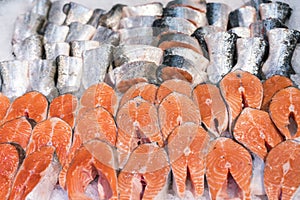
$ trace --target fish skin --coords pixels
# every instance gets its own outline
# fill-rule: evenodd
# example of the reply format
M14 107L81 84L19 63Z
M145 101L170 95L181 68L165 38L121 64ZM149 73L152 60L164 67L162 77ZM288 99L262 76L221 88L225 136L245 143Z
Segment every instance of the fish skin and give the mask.
M264 56L265 56L267 44L265 40L259 37L254 37L250 38L238 38L236 43L238 59L236 64L232 69L232 71L240 69L241 70L249 72L257 76L259 75L263 60Z
M63 12L63 8L65 4L69 3L69 1L65 0L58 0L53 2L52 2L51 6L49 10L48 17L48 21L54 23L56 23L58 25L62 25L64 22L66 18L66 14Z
M103 26L112 29L114 31L116 31L117 30L119 26L119 22L122 17L123 8L127 6L122 4L121 4L117 4L113 6L108 12L104 14L99 18L99 22L98 26Z
M208 23L210 25L216 26L222 29L222 31L226 31L229 18L230 8L227 4L221 3L207 3L207 10L206 14Z
M99 20L101 16L101 15L105 13L105 10L99 8L98 10L98 8L94 10L92 15L87 23L88 24L94 26L96 29L98 26Z
M229 33L233 33L237 35L238 38L249 38L251 36L250 29L247 27L235 27L228 30Z
M23 41L19 43L15 43L13 46L13 53L16 59L21 60L33 60L42 58L43 54L43 47L42 40L42 36L38 35L33 35L27 38Z
M57 57L56 62L57 60L58 75L57 84L56 86L59 91L60 94L71 93L77 93L80 88L82 73L83 62L81 58L65 56L61 55Z
M93 36L95 34L96 28L90 25L86 24L82 24L78 22L74 22L69 25L69 32L67 36L65 41L68 42L70 42L76 40L90 40Z
M292 8L290 8L289 4L282 2L281 2L275 1L277 2L262 3L259 8L260 14L262 20L270 18L276 18L280 20L283 24L289 19L292 13Z
M300 32L296 30L281 28L277 28L271 30L267 33L268 37L270 53L267 59L263 65L262 68L263 75L266 79L274 75L279 75L288 76L295 73L291 65L291 60L293 53L300 38Z
M23 61L19 60L12 60L10 61L6 61L0 62L0 66L2 82L3 82L2 87L2 93L7 96L10 100L13 100L18 97L24 94L29 88L29 83L30 85L28 71L29 66L28 61L24 60Z
M89 40L85 40L87 41L72 41L70 42L71 52L71 56L76 57L83 57L83 53L88 50L94 49L98 47L99 47L100 43L97 41Z
M120 45L125 42L127 41L125 40L132 39L142 37L154 38L153 33L153 28L151 27L133 27L135 28L131 28L119 29L118 32L120 34L120 38L119 45Z
M64 42L66 38L69 31L69 27L64 25L58 25L54 23L49 22L45 27L44 37L43 39L44 43L51 43L60 42Z
M159 17L155 16L132 16L128 17L123 17L120 21L119 25L119 29L124 29L124 28L128 29L129 28L146 27L151 27L153 23Z
M251 37L263 37L266 41L267 39L267 32L272 29L277 28L287 28L279 19L271 18L270 19L260 20L253 23L249 26L251 35Z
M38 0L36 1L35 2L33 8L32 7L31 12L38 14L42 16L47 17L48 15L49 10L51 6L51 1L49 0Z
M83 52L83 64L82 81L82 85L84 89L86 89L92 85L104 81L105 76L112 61L112 56L113 46L108 44L102 44L98 47L93 49L87 50Z
M92 40L100 42L100 43L111 44L115 46L117 46L119 45L119 41L120 37L119 33L112 30L106 27L100 26L98 26L94 35L92 38Z
M29 72L30 90L34 90L39 92L46 96L50 103L52 99L58 96L58 92L56 86L55 88L55 83L54 79L56 72L56 66L55 62L52 61L54 60L43 60L39 59L37 60L29 61Z
M191 22L197 27L200 27L208 25L207 19L205 13L194 10L192 8L184 7L175 7L173 8L165 8L163 14L164 17L168 16L169 17L177 17L186 19Z
M69 2L63 6L63 10L65 14L66 12L66 18L64 22L65 25L69 25L73 22L78 22L84 24L86 24L89 20L91 17L94 11L78 3L74 2Z
M61 42L57 43L46 43L44 44L45 54L46 59L51 60L55 60L57 56L62 55L69 56L70 51L70 47L69 43Z
M130 6L124 7L122 11L123 17L141 16L162 16L163 14L163 4L158 2L155 2L151 3L143 4L132 6Z
M155 20L153 23L153 27L154 27L153 31L153 35L155 36L168 32L182 33L184 34L191 35L196 29L197 28L194 24L187 20L182 18L176 17L163 17L163 18Z
M172 0L174 1L169 1L167 5L166 4L166 8L179 7L189 7L204 13L208 12L207 11L207 7L206 0L195 0L197 1L191 0Z
M232 69L233 65L233 58L235 49L235 45L237 37L235 34L226 32L217 32L219 33L209 34L205 36L205 40L208 47L208 50L210 61L209 65L207 67L207 72L210 82L215 84L219 82L222 78L224 76Z
M254 7L250 6L243 6L229 13L229 25L231 28L238 27L249 27L250 24L256 21L257 17L256 14L256 10Z

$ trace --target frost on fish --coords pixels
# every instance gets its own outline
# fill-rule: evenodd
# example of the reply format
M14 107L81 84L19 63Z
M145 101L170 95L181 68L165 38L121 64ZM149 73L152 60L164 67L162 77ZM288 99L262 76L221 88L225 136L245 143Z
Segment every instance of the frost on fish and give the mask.
M120 20L122 17L123 8L127 7L126 6L126 5L119 4L115 4L110 10L104 14L99 18L99 26L103 26L112 29L114 31L116 31L118 29Z
M252 170L251 186L250 184L251 194L252 198L257 197L265 196L266 194L263 181L263 177L264 171L265 163L263 159L254 154L251 154L252 156L253 172Z
M64 5L63 10L67 15L64 23L67 25L69 25L74 22L78 22L84 24L86 24L91 17L94 11L82 5L75 2L71 2Z
M282 2L276 1L275 2L261 3L259 8L261 19L275 18L279 19L282 23L285 23L290 17L292 13L292 9L290 8L289 4Z
M251 35L249 27L235 27L228 30L229 33L233 33L237 35L238 38L250 38Z
M264 56L265 56L266 50L266 45L267 47L266 41L261 38L257 37L253 37L251 38L238 38L236 43L237 49L237 53L238 57L237 59L237 63L232 69L232 71L239 69L245 71L249 72L257 76L260 72Z
M77 93L80 88L81 81L82 75L82 70L83 66L82 59L80 58L61 55L57 57L58 77L57 82L57 87L60 93L60 94L69 93Z
M156 2L152 3L142 4L139 5L131 6L124 7L122 11L123 17L141 16L162 16L163 14L163 7L162 3Z
M53 1L49 10L48 17L48 21L54 23L56 23L58 25L62 25L64 22L66 18L66 15L63 10L64 5L68 3L68 1L64 0L56 0L58 1Z
M52 61L54 60L42 60L38 60L30 61L29 64L29 72L30 90L33 90L41 92L42 94L46 96L49 101L50 101L57 96L58 96L58 92L56 87L55 86L55 82L54 78L56 73L56 64Z
M120 29L118 31L120 35L120 41L119 45L146 45L157 46L157 37L153 36L153 28L151 27L136 27L132 28Z
M51 6L51 1L49 0L37 0L34 5L32 9L31 10L32 13L35 13L45 17L47 17L49 10Z
M208 22L208 24L214 26L219 27L222 31L226 31L229 18L228 18L230 11L231 10L229 6L223 3L207 3L207 10L206 14Z
M257 17L256 14L256 10L254 7L250 6L243 6L229 13L229 25L231 28L236 27L249 27L250 24L256 21Z
M65 41L68 42L70 42L76 40L90 40L93 36L95 34L96 28L92 26L87 24L83 24L79 22L72 22L69 26L69 31L68 33Z
M86 51L90 50L95 49L100 45L98 41L93 41L88 40L84 41L72 41L70 42L71 52L71 56L78 57L83 57L83 53Z
M42 40L42 36L36 34L34 35L33 35L20 42L14 44L13 47L13 53L17 60L33 60L42 58L43 54L43 47Z
M70 47L69 43L64 42L60 42L58 43L46 43L44 44L45 54L46 59L50 60L54 60L60 55L69 56L70 52Z
M24 61L17 60L14 60L10 61L6 61L0 62L0 66L2 81L3 82L2 87L2 91L4 95L5 95L12 100L24 94L29 88L30 84L28 72L29 66L28 61L24 60Z
M166 8L181 7L189 7L195 10L197 10L201 12L206 13L207 11L207 5L205 0L199 0L195 1L191 0L172 0L167 3Z
M51 43L64 42L66 38L69 31L69 27L64 25L58 25L54 23L50 22L49 21L45 27L44 35L44 39L43 42L46 43Z
M294 71L290 63L291 63L292 56L295 49L298 41L300 38L300 31L282 28L271 29L267 34L268 35L269 49L270 49L268 57L266 61L262 67L262 71L265 78L269 78L274 75L279 75L288 76L295 73Z
M159 17L155 16L133 16L129 17L123 17L120 21L119 25L119 29L123 29L124 28L128 29L128 28L145 27L151 27L153 23Z
M287 28L279 19L271 18L263 20L261 20L257 21L253 23L249 26L251 35L251 37L261 37L267 40L267 34L271 29L278 28Z
M111 44L115 46L117 46L119 43L119 37L120 37L119 33L112 30L106 27L100 26L98 26L93 37L92 36L92 40L97 41L101 43Z
M106 74L111 64L112 60L112 53L113 49L112 45L106 44L101 44L99 47L92 49L84 51L83 55L83 64L82 85L85 90L86 89L92 85L97 84L95 83L103 82Z

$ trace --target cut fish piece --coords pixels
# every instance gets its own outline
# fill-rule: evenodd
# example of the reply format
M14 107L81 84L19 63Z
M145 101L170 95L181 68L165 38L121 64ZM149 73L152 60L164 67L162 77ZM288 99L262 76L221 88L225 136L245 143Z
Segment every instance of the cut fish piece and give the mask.
M166 140L171 132L178 126L185 122L192 122L196 124L200 124L201 122L201 118L199 110L195 103L191 100L188 96L174 92L172 92L172 93L165 97L159 105L158 108L159 121L161 130L162 131L163 139Z
M88 89L86 89L82 96L80 100L80 110L78 115L79 115L85 111L91 109L91 108L95 108L100 106L106 109L111 115L115 116L115 114L117 107L117 97L115 91L110 86L103 82L90 86Z
M94 35L92 38L92 40L99 41L100 43L111 44L115 46L118 46L119 42L119 33L112 30L106 27L100 26L98 26Z
M269 116L267 112L247 107L243 110L240 115L237 119L233 130L233 134L235 139L242 144L252 152L257 155L260 159L265 160L268 152L278 144L282 142L282 138L280 134L274 125Z
M69 43L61 42L59 43L48 43L44 44L45 53L46 59L50 60L54 60L60 55L70 56L69 55L70 51L70 47Z
M73 22L78 22L84 24L86 24L91 17L94 11L82 5L75 2L71 2L69 3L64 5L63 10L67 15L64 23L67 25L69 25Z
M257 20L256 11L256 10L254 7L250 6L243 6L229 13L229 25L231 28L236 27L249 27L250 25L251 24Z
M163 101L163 99L173 92L176 92L187 96L191 98L192 94L192 87L190 83L189 82L178 79L172 79L164 81L159 87L158 86L156 97L156 103L159 104Z
M7 143L0 143L0 163L1 167L0 176L0 198L5 200L8 199L10 193L14 178L17 172L20 163L22 162L19 150L14 145Z
M14 100L10 106L4 119L4 121L9 121L23 116L30 119L34 120L37 123L42 121L46 119L47 115L48 106L48 102L45 96L38 92L34 91L25 94L21 96Z
M206 14L208 22L208 24L214 26L219 27L222 31L226 31L229 18L229 15L231 10L229 6L227 4L223 3L217 3L219 2L214 3L210 2L212 3L207 3L207 10Z
M20 117L20 118L13 119L9 121L8 121L0 126L0 143L14 143L20 145L25 151L28 145L32 130L32 126L28 120L24 117Z
M250 153L244 148L240 145L232 140L232 139L221 137L212 142L209 149L206 160L206 176L208 184L211 199L215 200L218 199L239 199L250 200L250 185L252 173L252 161ZM230 190L234 192L232 194Z
M116 170L118 167L116 163L115 154L114 149L108 144L102 141L98 140L91 140L80 147L77 152L68 170L67 175L67 186L68 196L70 200L81 199L92 199L87 196L85 192L90 182L94 180L96 176L98 176L97 187L98 194L101 199L107 199L118 200L118 190L117 175Z
M275 1L277 2L272 2L264 3L260 4L259 8L261 19L275 18L279 19L282 23L284 23L290 18L292 11L292 10L289 5L289 4L283 2Z
M49 106L48 118L55 117L57 117L63 120L67 123L68 123L71 128L74 128L75 124L76 113L78 106L78 101L76 97L71 94L65 94L57 97L52 100Z
M9 98L2 93L0 93L0 123L3 120L6 115L7 112L9 108L11 103L10 102Z
M103 26L112 29L114 31L116 31L118 29L120 20L122 17L122 13L125 6L126 8L126 5L119 4L115 4L110 10L104 14L99 18L99 26Z
M65 41L68 42L74 41L77 40L89 40L92 38L96 31L96 28L90 25L86 24L82 24L78 22L72 22L69 26L69 32L67 36Z
M54 23L59 24L57 25L62 25L64 22L66 18L66 14L63 12L63 8L65 4L70 3L66 0L56 0L58 1L53 1L49 10L48 17L48 21Z
M249 27L235 27L228 30L229 33L233 33L237 35L238 38L250 38L251 36L251 35Z
M300 185L300 179L297 178L299 173L300 168L300 148L299 141L293 140L288 140L281 143L272 149L268 155L266 161L264 173L264 184L266 191L266 193L269 199L294 199L293 197Z
M249 26L251 35L251 37L263 37L266 41L267 39L267 34L269 31L270 30L276 28L287 28L279 19L271 18L263 20L261 20L257 21L253 23Z
M130 154L135 148L141 144L155 142L160 146L163 146L163 142L161 133L159 125L157 109L155 105L139 97L137 97L128 101L121 107L120 107L116 116L116 122L118 125L118 136L116 145L118 149L119 155L119 162L120 168L123 168Z
M48 22L45 28L44 36L43 41L45 43L51 43L64 42L66 38L69 31L69 27L65 25L58 25L54 23Z
M156 85L145 82L140 82L142 83L138 83L130 87L123 95L119 103L119 108L120 108L127 102L137 97L141 97L144 100L148 101L153 104L155 104L156 100L157 87Z
M175 128L168 138L168 146L167 146L169 155L170 163L172 169L174 180L173 184L173 188L179 197L183 199L186 188L186 181L189 177L193 189L194 197L197 198L203 195L204 191L204 184L205 162L206 152L208 145L209 137L206 131L200 126L196 124L187 122Z
M85 41L72 41L70 42L71 52L71 56L78 57L83 57L83 53L86 51L97 48L100 45L98 41L93 41L87 40Z
M43 54L43 52L42 37L39 35L34 35L30 36L21 42L13 44L13 54L16 58L18 60L30 60L41 59Z
M264 82L263 83L263 92L264 92L263 96L263 100L262 104L261 109L267 111L269 110L269 106L272 98L274 94L283 89L290 86L294 86L293 85L292 81L288 78L283 76L277 75L275 75L271 77Z
M49 200L52 192L57 182L58 174L60 170L60 164L56 159L54 154L55 148L51 146L45 146L38 151L34 152L26 157L16 175L9 198L9 200L22 199L42 199Z
M229 121L229 131L233 130L233 125L236 119L244 107L249 107L258 109L262 108L261 107L263 96L263 89L262 85L260 81L257 77L253 75L248 72L246 72L239 70L234 71L228 74L222 79L220 83L220 87L221 93L228 107Z
M120 196L118 197L121 199L153 199L157 200L162 199L166 199L169 180L170 168L167 155L164 149L159 147L152 143L148 144L142 144L134 150L125 166L120 173L118 177L118 183Z
M31 12L39 14L39 15L47 17L49 10L51 6L51 1L49 0L37 0L34 4L33 9L32 7Z
M300 128L299 130L300 124L299 112L300 106L300 91L298 88L292 87L288 87L286 88L281 90L275 94L272 98L269 108L269 113L273 122L283 135L286 139L291 139L295 138L300 137Z
M123 8L123 17L138 16L162 16L163 14L163 7L162 3L156 2L152 2L154 3L140 4L142 5L128 6Z
M228 114L226 105L221 95L220 91L215 85L209 84L201 84L196 86L193 90L193 100L198 107L200 111L201 119L205 126L209 131L209 133L213 133L213 137L217 137L227 130L228 126Z
M120 21L119 25L119 29L127 29L131 28L146 27L151 27L153 23L159 17L155 16L133 16L129 17L123 17Z
M188 7L199 11L202 12L206 13L206 1L204 0L195 0L197 1L191 0L174 0L167 3L166 8L181 7Z
M93 26L97 28L98 26L99 20L101 16L105 13L105 10L97 8L96 10L95 8L91 17L87 23L88 24Z

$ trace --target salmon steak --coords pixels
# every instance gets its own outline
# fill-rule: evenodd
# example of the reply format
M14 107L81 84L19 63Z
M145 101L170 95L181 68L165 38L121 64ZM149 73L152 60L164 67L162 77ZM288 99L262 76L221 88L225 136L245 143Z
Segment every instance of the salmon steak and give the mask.
M123 167L131 152L139 145L145 143L156 142L159 146L163 146L163 141L159 125L157 109L154 104L153 104L138 97L136 97L123 105L118 111L116 118L116 122L118 125L118 131L117 146L120 158L119 159L119 163L120 167Z
M208 129L210 133L212 133L214 137L220 136L223 132L227 130L228 126L228 114L226 105L221 95L220 91L215 85L209 84L198 84L193 90L193 100L198 107L200 111L201 119L206 128Z
M233 127L232 127L236 119L244 107L248 107L260 109L262 103L263 95L263 88L261 83L259 79L254 75L248 72L245 72L240 70L236 70L236 71L228 73L220 82L220 87L221 93L226 103L228 108L229 122L229 131L231 131Z
M33 120L38 123L46 119L47 118L48 106L48 102L46 97L42 94L38 92L34 91L26 93L25 94L15 99L11 104L4 119L4 121L9 121L16 118L24 116Z
M24 199L43 199L47 200L51 198L50 197L52 191L57 182L58 174L60 170L60 165L55 156L55 147L51 146L44 146L39 150L32 153L27 156L24 160L16 175L14 180L9 198L9 200Z
M114 149L107 143L97 139L91 140L81 146L76 153L73 159L67 172L66 183L66 187L68 192L68 196L70 200L91 200L91 198L85 194L85 191L90 182L92 182L98 174L98 179L97 183L99 199L118 199L118 189L116 169L118 168L114 153Z
M201 122L201 118L199 110L195 103L192 100L192 99L185 95L177 93L178 92L172 92L172 93L165 97L158 107L158 113L160 126L164 140L167 140L168 137L171 132L178 126L185 122L192 122L196 124L200 124Z
M263 83L263 92L264 92L263 96L263 100L261 108L263 110L268 111L270 102L275 93L279 91L280 90L293 85L292 81L288 78L283 76L277 75L275 75L271 77L264 82Z
M25 150L26 150L28 144L31 136L32 130L32 126L28 120L24 117L20 117L7 122L0 126L0 143L15 143L19 145Z
M70 127L74 128L75 124L75 118L78 105L78 101L76 97L74 95L70 94L64 94L57 97L52 100L49 107L48 118L55 117L57 117L63 120L69 124L71 126Z
M149 143L147 144L142 144L135 149L131 154L126 164L118 176L119 198L123 200L136 199L143 199L147 200L154 199L158 200L162 199L166 199L166 194L169 180L170 168L166 151L162 148L153 143Z
M300 146L299 141L293 140L288 140L281 143L272 149L266 158L266 162L264 172L264 187L265 185L267 195L270 200L275 199L281 199L283 200L294 199L293 197L297 189L300 185L299 173L300 169Z
M200 126L196 124L190 122L186 122L179 126L174 129L171 133L168 138L168 144L167 146L170 163L172 169L173 177L173 189L181 199L182 197L183 199L186 188L186 180L189 178L191 182L195 199L202 196L204 192L204 183L205 163L206 151L208 146L209 136L205 130Z
M206 176L208 184L211 200L221 199L239 199L250 200L250 185L252 173L252 161L250 153L243 147L229 138L220 137L215 140L211 142L206 159Z
M299 117L300 109L300 90L297 88L293 87L290 87L283 89L276 93L273 97L270 104L269 111L272 120L276 126L280 131L286 139L290 139L299 137L300 135L300 129L298 128L300 125L300 115Z
M18 151L17 147L11 144L7 143L0 143L0 164L1 168L0 173L0 199L4 200L8 199L13 182L15 176L19 167L19 165L22 161L20 156L20 152Z

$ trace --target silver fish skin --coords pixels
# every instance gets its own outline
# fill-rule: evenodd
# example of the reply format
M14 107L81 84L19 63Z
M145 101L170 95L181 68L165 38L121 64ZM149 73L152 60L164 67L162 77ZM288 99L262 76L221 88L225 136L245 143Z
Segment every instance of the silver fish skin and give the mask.
M70 42L71 52L71 56L76 57L82 57L84 52L84 51L94 49L98 47L99 47L100 43L97 41L88 40L86 41L74 41Z
M247 27L235 27L228 30L229 33L233 33L237 35L240 38L247 38L251 37L251 32L249 28Z
M15 22L15 25L12 40L12 44L14 44L20 42L24 40L32 35L37 34L37 33L41 28L43 25L45 21L45 18L42 16L35 13L30 12L26 12L26 13L19 16L17 18Z
M33 60L37 59L42 58L43 54L43 47L42 36L38 35L33 35L27 38L23 41L19 43L14 44L13 47L13 53L18 60Z
M49 22L45 27L44 36L44 43L51 43L64 42L67 36L69 31L69 27L64 25L58 25L54 23Z
M62 55L69 56L70 52L70 47L69 43L61 42L59 43L48 43L44 44L45 53L46 59L51 60L55 60L57 56Z
M209 26L210 25L219 27L223 30L221 31L226 31L229 18L228 17L231 10L229 6L227 4L221 3L207 3L207 10L206 14Z
M76 40L89 40L92 38L96 31L96 28L92 26L87 24L83 24L78 22L74 22L70 24L69 32L67 36L65 41L68 42L70 42Z
M158 38L153 36L154 37L144 36L137 36L139 37L134 37L128 38L124 40L121 43L120 41L120 45L147 45L157 47L158 42Z
M119 33L112 30L106 27L100 26L98 26L94 35L92 38L92 40L100 42L100 43L111 44L115 46L117 46L119 45L120 35Z
M236 41L237 37L234 33L222 32L219 32L215 33L209 34L205 36L205 40L208 48L209 57L210 61L207 70L208 77L211 83L216 84L232 69L233 65L233 59L235 48Z
M260 20L260 16L259 11L260 4L264 3L268 3L270 1L266 0L251 0L247 2L243 5L246 6L251 6L255 8L256 10L256 14L257 20Z
M51 1L49 0L38 0L36 1L35 2L33 8L32 7L31 12L47 17L48 15L49 10L51 6Z
M250 28L251 37L263 37L266 41L267 39L267 32L272 29L277 28L288 28L278 19L272 18L268 18L270 19L260 20L255 22L251 24L249 28Z
M236 43L237 51L238 58L237 63L233 68L232 71L239 70L241 70L249 72L257 76L259 74L266 51L266 48L267 44L265 40L259 37L256 37L252 38L238 38Z
M136 27L138 28L119 29L118 31L120 35L120 38L119 45L130 44L133 42L132 44L134 44L155 45L157 42L157 40L155 36L153 36L153 28L151 27Z
M290 8L289 4L281 2L279 2L275 1L277 2L264 3L260 4L259 10L260 12L261 19L263 20L271 18L275 18L279 19L282 23L285 23L290 17L292 13L292 8Z
M92 49L84 51L83 56L83 68L82 83L83 89L86 89L92 85L101 82L103 82L106 74L112 62L112 58L113 46L109 44L101 44L99 47Z
M194 24L187 20L182 18L176 17L166 17L159 19L155 20L153 24L154 30L153 34L156 36L169 32L182 33L189 35L193 34L193 33L197 28Z
M24 94L28 91L30 84L28 71L29 65L28 66L28 61L24 60L13 60L9 61L6 61L0 62L0 66L2 81L2 93L7 96L10 100L13 100L18 97Z
M205 13L201 12L198 11L188 7L176 7L172 8L166 8L165 7L163 16L176 17L183 18L193 23L196 27L200 27L208 25L208 23L207 18Z
M162 16L163 12L163 6L161 3L153 2L155 3L150 3L133 6L128 6L123 8L123 13L122 11L123 17L141 16Z
M64 24L69 25L74 22L78 22L84 24L86 24L89 20L91 17L93 13L93 10L86 7L80 4L74 2L70 2L70 3L64 5L63 9L64 13L68 14L67 15Z
M231 28L238 27L249 27L251 23L255 22L257 19L256 13L256 9L254 7L250 6L243 6L229 13L229 25Z
M122 16L123 8L127 6L126 5L118 4L116 4L106 13L102 15L99 19L99 24L97 25L107 27L115 31L118 29L120 20L121 20Z
M29 61L29 72L30 90L34 90L40 92L47 97L48 100L50 101L54 98L58 96L58 91L56 87L55 88L55 83L54 79L56 72L56 65L54 61L52 60L45 60L39 59L37 60Z
M289 77L294 71L291 65L291 61L293 53L300 38L300 32L296 30L281 28L276 28L271 30L267 33L269 45L269 53L268 57L266 61L262 67L262 72L266 79L274 75L281 75Z
M69 3L69 1L63 0L58 0L53 2L49 10L48 17L48 22L51 22L60 25L62 25L66 19L66 15L63 11L64 5L68 3Z
M207 12L207 7L206 0L172 0L174 1L169 1L167 5L166 4L166 8L181 7L189 7L191 8L199 11L205 13Z
M132 16L130 17L125 17L121 19L119 25L119 29L137 28L138 27L151 27L153 23L159 17L155 16Z
M81 83L82 75L83 63L82 58L65 56L61 55L56 58L58 70L57 89L58 89L60 94L70 93L74 94L79 91Z
M106 11L102 9L95 9L93 12L92 16L91 17L87 23L88 24L93 26L97 28L99 23L99 18L100 20L101 15L103 15Z
M117 67L125 64L128 63L139 61L143 61L152 62L156 64L156 65L160 65L162 63L163 57L163 51L159 48L147 45L122 45L117 47L116 47L114 51L113 56L114 65Z

